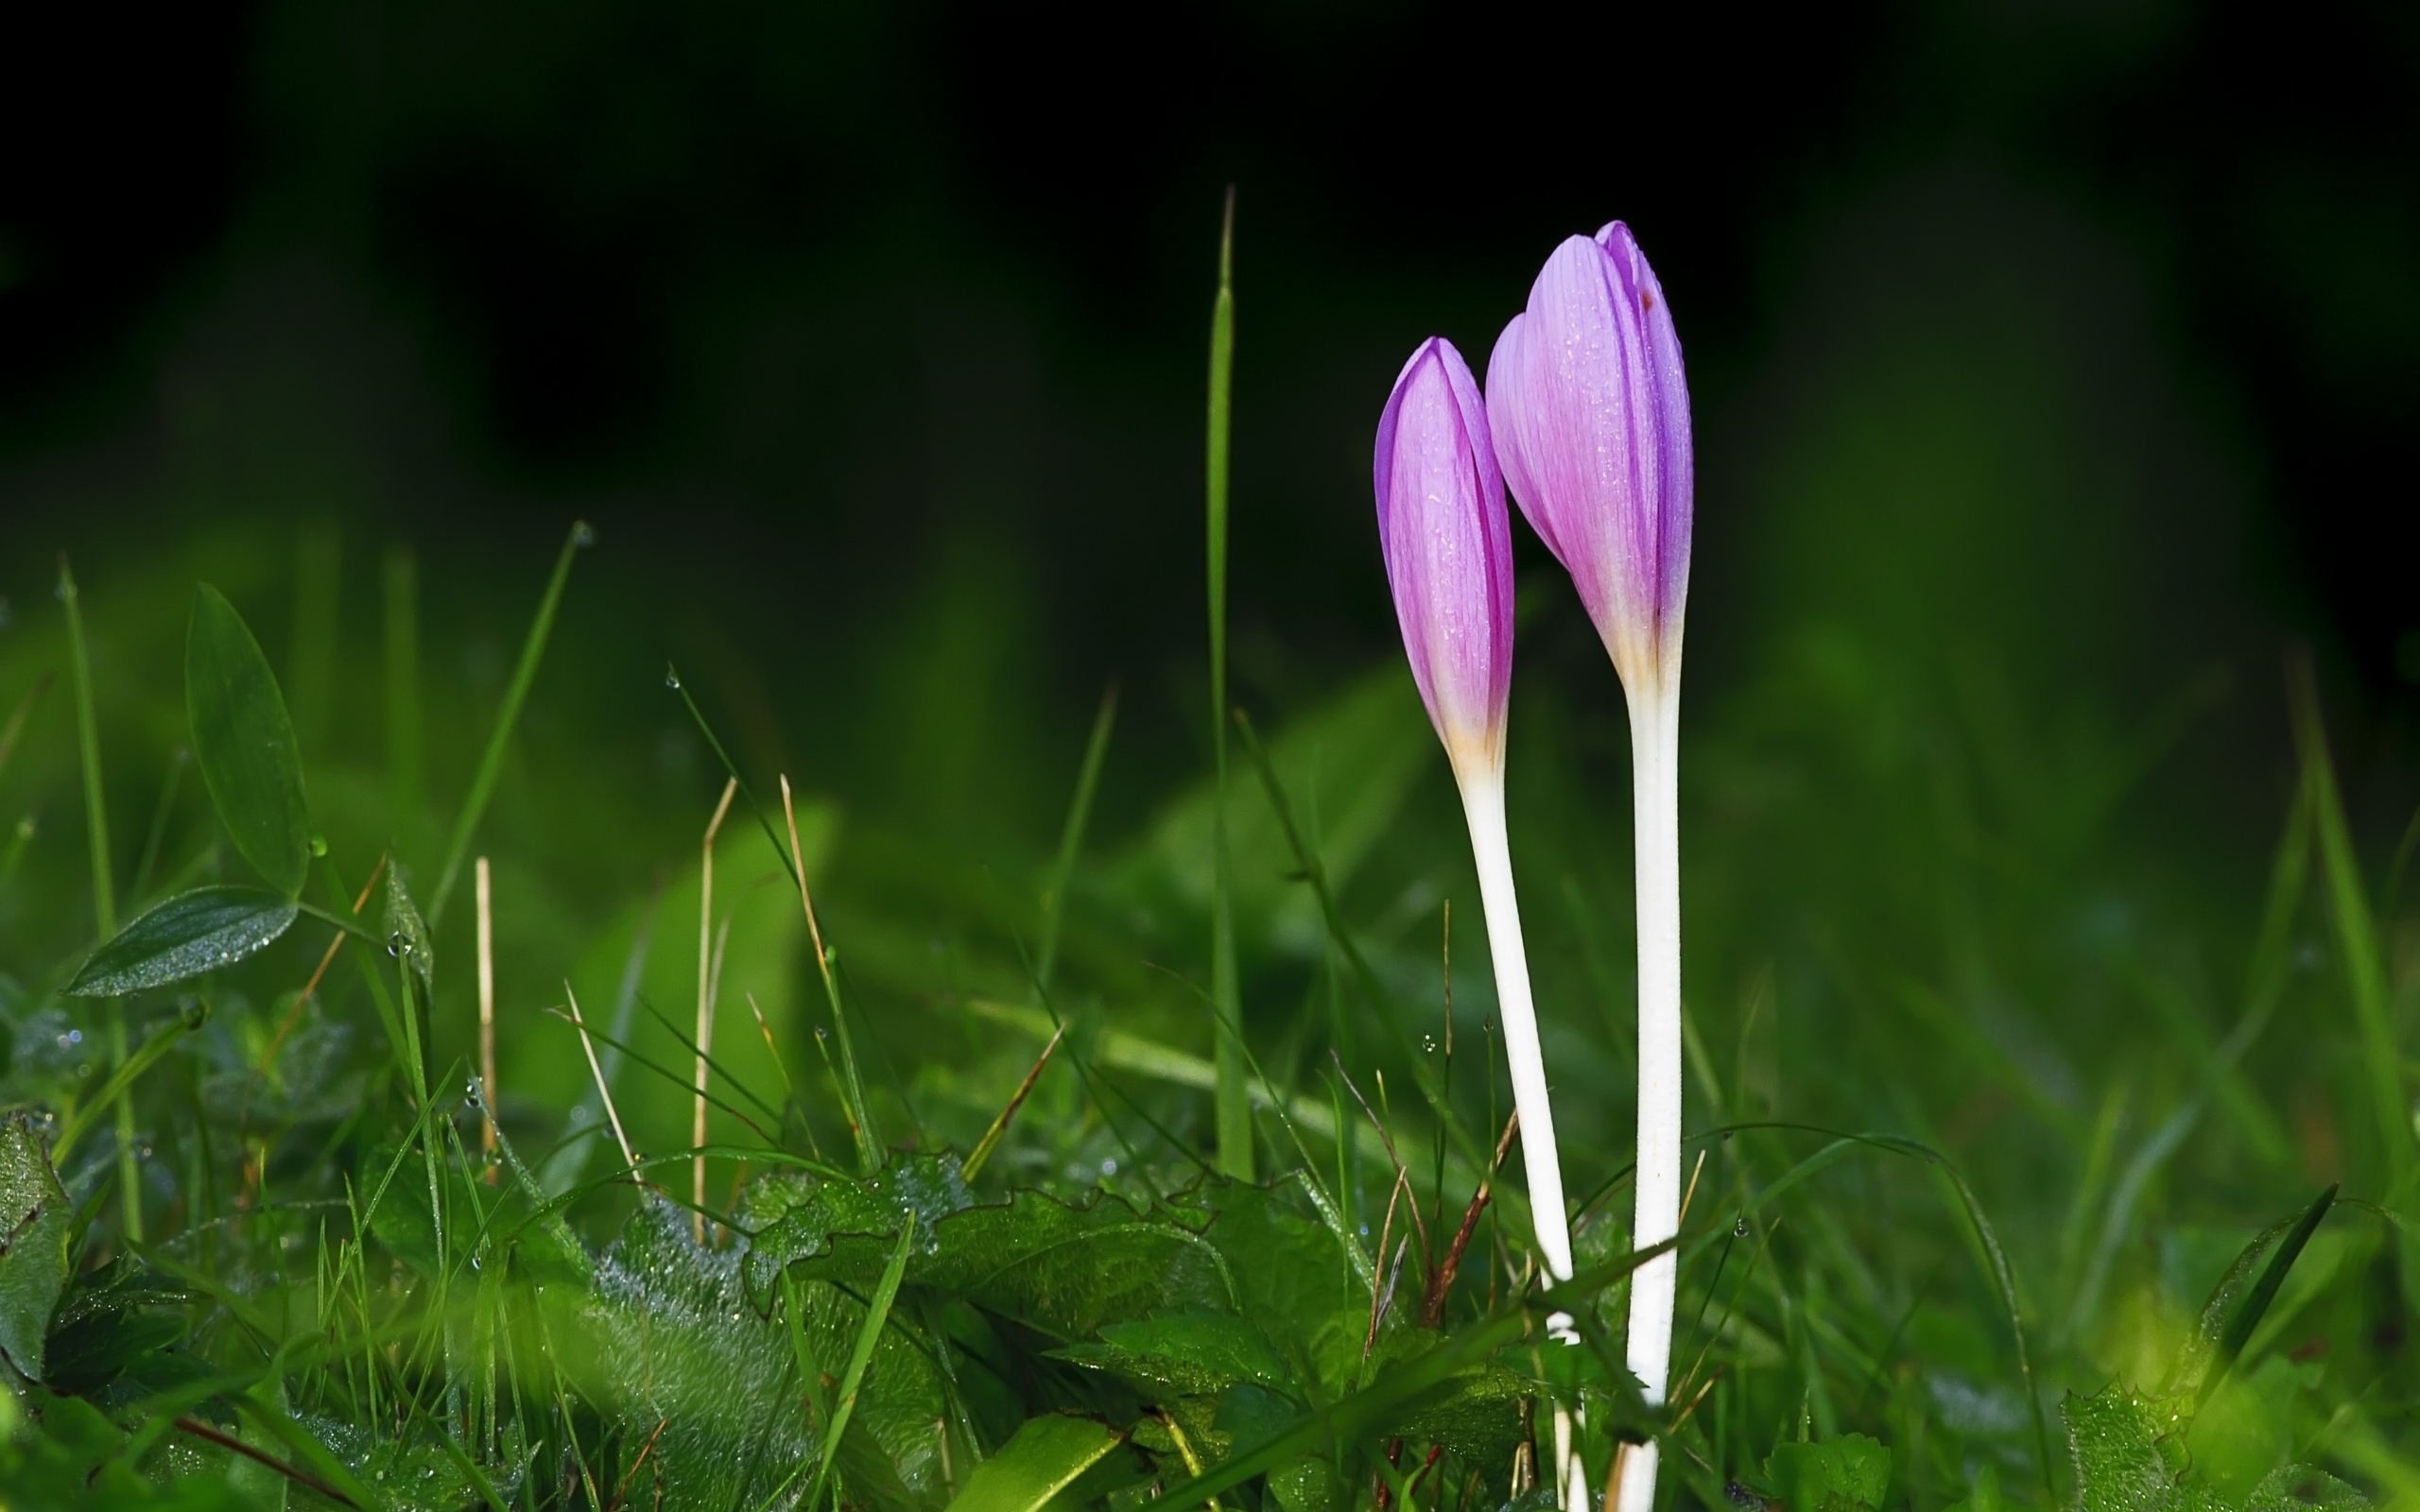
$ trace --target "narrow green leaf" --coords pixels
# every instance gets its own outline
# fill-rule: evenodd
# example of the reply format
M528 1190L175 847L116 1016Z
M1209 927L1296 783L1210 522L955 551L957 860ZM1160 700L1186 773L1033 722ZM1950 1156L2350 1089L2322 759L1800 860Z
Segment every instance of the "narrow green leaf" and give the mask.
M213 885L173 896L140 916L95 951L65 989L68 995L97 998L119 997L181 981L229 966L253 954L279 938L300 915L292 900L254 887Z
M903 1223L894 1250L869 1301L866 1317L855 1342L839 1388L834 1415L824 1435L815 1479L804 1506L812 1509L821 1505L830 1470L856 1404L863 1381L904 1276L912 1248L916 1228L912 1210Z
M17 1112L0 1123L0 1383L5 1383L6 1366L31 1382L44 1379L45 1341L52 1314L67 1278L73 1207L26 1117Z
M950 1506L950 1512L1038 1512L1064 1497L1071 1505L1080 1499L1071 1493L1127 1442L1124 1436L1091 1419L1054 1414L1028 1419L999 1452L977 1468Z
M197 585L188 632L185 671L187 706L195 753L212 799L237 848L271 886L289 897L298 896L307 874L310 836L299 751L293 728L271 668L243 619L222 593L207 583Z
M1214 880L1211 1000L1217 1081L1214 1102L1218 1164L1222 1174L1244 1181L1253 1177L1254 1151L1247 1070L1237 1029L1242 1022L1234 930L1233 865L1227 824L1227 583L1230 460L1235 325L1232 265L1234 193L1230 185L1220 238L1219 277L1211 337L1206 454L1206 545L1211 717L1215 782L1213 841Z

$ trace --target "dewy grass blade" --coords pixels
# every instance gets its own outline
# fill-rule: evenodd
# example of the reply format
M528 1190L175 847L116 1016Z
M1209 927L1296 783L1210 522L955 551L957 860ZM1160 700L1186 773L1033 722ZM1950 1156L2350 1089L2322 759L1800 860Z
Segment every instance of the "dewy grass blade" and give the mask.
M1236 1179L1251 1180L1254 1166L1253 1135L1242 1046L1236 1038L1242 1022L1234 926L1232 860L1227 820L1228 782L1227 709L1227 569L1235 306L1231 281L1235 193L1229 185L1220 238L1219 288L1215 302L1211 337L1206 457L1206 535L1211 735L1214 754L1213 846L1214 879L1211 963L1214 1054L1219 1077L1214 1096L1218 1163L1221 1171Z
M1119 688L1114 680L1103 694L1080 765L1074 796L1064 824L1058 851L1046 879L1042 901L1042 916L1035 976L1046 990L1051 982L1066 908L1066 895L1079 858L1116 713Z
M552 626L576 554L595 541L593 529L583 521L575 523L566 536L497 714L496 721L453 833L427 913L431 928L439 926L501 769L512 731L536 676L551 632Z
M117 934L114 885L111 868L109 831L89 655L83 629L79 593L65 554L60 555L58 593L65 612L76 713L96 931L103 942ZM130 1099L122 1087L113 1108L118 1146L117 1169L123 1227L128 1240L139 1243L143 1236L141 1194L134 1147L134 1124ZM105 1008L112 1070L125 1067L128 1054L124 1004L112 999Z

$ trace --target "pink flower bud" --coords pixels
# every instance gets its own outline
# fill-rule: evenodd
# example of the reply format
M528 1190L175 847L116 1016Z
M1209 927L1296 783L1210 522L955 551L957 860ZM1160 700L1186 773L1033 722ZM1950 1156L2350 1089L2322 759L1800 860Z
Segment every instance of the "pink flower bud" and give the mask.
M1443 338L1430 338L1414 352L1396 381L1378 425L1374 460L1374 481L1382 550L1409 660L1430 717L1459 773L1472 761L1492 768L1501 764L1513 633L1509 521L1501 477L1480 391L1458 351Z

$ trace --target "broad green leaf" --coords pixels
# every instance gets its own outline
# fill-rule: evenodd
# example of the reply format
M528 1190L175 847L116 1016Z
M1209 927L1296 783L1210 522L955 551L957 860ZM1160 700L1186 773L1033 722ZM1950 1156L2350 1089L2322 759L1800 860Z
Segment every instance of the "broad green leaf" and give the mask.
M2253 1490L2244 1506L2244 1512L2366 1512L2374 1503L2357 1488L2319 1469L2306 1466L2287 1466L2270 1474Z
M137 918L95 950L65 989L71 996L120 997L183 980L234 964L275 941L293 924L300 911L292 901L257 888L214 885L175 895Z
M1143 1211L1112 1194L1098 1193L1077 1205L1038 1193L1019 1192L1004 1203L971 1207L953 1161L925 1157L905 1161L869 1181L786 1176L757 1183L746 1221L754 1233L748 1261L751 1292L762 1297L784 1266L863 1292L882 1274L908 1211L916 1213L918 1233L906 1273L907 1283L952 1292L982 1309L1069 1343L1089 1339L1105 1324L1136 1320L1168 1312L1234 1312L1238 1301L1231 1268L1201 1233L1207 1216L1160 1208Z
M290 897L299 896L308 870L310 833L296 736L274 675L245 622L222 593L207 583L197 586L188 632L186 658L186 695L195 755L214 802L238 850L270 885Z
M1284 1365L1259 1328L1247 1318L1215 1313L1177 1314L1101 1327L1099 1344L1079 1344L1055 1351L1056 1357L1123 1379L1152 1400L1165 1400L1170 1396L1208 1396L1245 1381L1288 1395L1300 1396Z
M665 1423L652 1458L662 1476L664 1506L757 1508L818 1455L819 1439L800 1407L798 1374L785 1330L749 1305L737 1283L737 1252L695 1246L688 1212L657 1200L640 1207L596 1263L591 1289L544 1288L545 1331L570 1385L619 1431L640 1441Z
M1869 1512L1883 1505L1890 1480L1891 1461L1890 1450L1868 1436L1854 1434L1821 1443L1787 1442L1776 1446L1765 1466L1767 1479L1782 1502L1795 1512Z
M38 1382L45 1377L45 1342L52 1315L66 1280L73 1207L26 1115L15 1112L0 1123L0 1362L27 1381Z
M2206 1487L2178 1484L2185 1468L2183 1441L2187 1399L2171 1398L2148 1403L2120 1384L2113 1384L2092 1397L2069 1395L2062 1404L2077 1474L2080 1512L2202 1512L2220 1503Z
M1091 1419L1053 1414L1028 1419L998 1452L975 1469L950 1506L950 1512L1037 1512L1051 1506L1076 1507L1111 1488L1109 1481L1134 1478L1132 1466L1117 1464L1126 1437Z
M1267 1480L1268 1490L1284 1512L1330 1512L1337 1503L1337 1483L1333 1468L1324 1460L1307 1456L1270 1471Z

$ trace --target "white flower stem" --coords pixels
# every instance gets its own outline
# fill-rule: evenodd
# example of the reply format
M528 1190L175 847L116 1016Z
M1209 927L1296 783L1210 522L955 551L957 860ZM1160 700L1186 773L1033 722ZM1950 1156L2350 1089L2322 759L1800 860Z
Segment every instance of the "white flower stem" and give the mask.
M1500 762L1478 759L1455 762L1478 878L1520 1133L1526 1182L1539 1257L1549 1277L1559 1283L1573 1275L1572 1246L1558 1153L1510 859ZM1572 1419L1567 1407L1556 1406L1553 1422L1557 1484L1566 1512L1581 1512L1586 1494L1577 1469ZM1556 1314L1548 1318L1548 1332L1566 1345L1579 1343L1569 1314Z
M1630 698L1634 785L1634 833L1638 979L1638 1083L1634 1247L1646 1247L1677 1233L1681 1193L1682 1058L1679 872L1677 798L1679 710L1677 678ZM1668 1252L1643 1265L1633 1277L1626 1358L1651 1403L1662 1403L1668 1392L1677 1260ZM1656 1445L1634 1446L1623 1460L1616 1502L1617 1512L1648 1512L1652 1505L1657 1464Z

